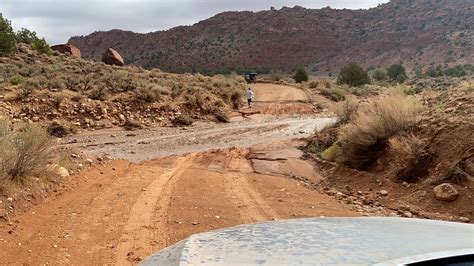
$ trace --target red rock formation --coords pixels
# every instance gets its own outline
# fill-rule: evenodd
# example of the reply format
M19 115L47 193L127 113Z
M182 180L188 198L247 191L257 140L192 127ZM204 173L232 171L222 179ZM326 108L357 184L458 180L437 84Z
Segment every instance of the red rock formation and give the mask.
M105 52L102 57L102 62L109 65L114 65L123 66L124 64L124 62L122 56L115 50L111 48L108 48Z
M80 49L75 46L71 44L67 43L68 44L63 44L51 46L51 48L52 50L67 54L70 54L72 57L81 58L81 53Z

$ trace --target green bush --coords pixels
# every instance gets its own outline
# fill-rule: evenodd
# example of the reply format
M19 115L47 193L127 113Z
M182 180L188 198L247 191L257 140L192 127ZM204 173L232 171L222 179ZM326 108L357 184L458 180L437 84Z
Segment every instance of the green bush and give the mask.
M40 53L45 54L51 54L52 51L50 47L47 43L44 38L39 39L38 37L37 39L33 41L32 46L32 48Z
M13 52L16 48L16 44L15 35L12 27L10 21L4 18L2 14L0 12L0 55L7 55Z
M367 71L363 69L364 68L356 63L350 63L342 68L339 75L338 79L338 83L341 84L347 84L351 86L359 86L370 83Z
M345 98L346 91L342 90L344 89L336 88L329 88L331 89L323 88L325 89L320 89L321 94L329 98L334 101L338 102L344 100Z
M321 153L321 158L325 160L333 162L340 158L342 154L342 149L339 144L334 144L328 148Z
M387 70L387 74L390 79L390 80L395 81L401 80L404 78L401 76L404 76L406 81L406 77L407 77L405 69L402 64L392 64Z
M10 82L12 85L17 85L21 84L24 80L24 78L22 76L18 75L13 75L15 76L11 77Z
M397 77L396 81L401 84L405 82L407 80L407 76L403 74L399 74Z
M301 67L302 68L297 69L297 70L294 75L293 78L295 81L295 82L300 83L307 81L308 81L308 75L305 69Z
M374 70L372 74L372 78L377 81L382 81L386 80L388 76L387 75L387 71L385 69L381 68L378 68Z

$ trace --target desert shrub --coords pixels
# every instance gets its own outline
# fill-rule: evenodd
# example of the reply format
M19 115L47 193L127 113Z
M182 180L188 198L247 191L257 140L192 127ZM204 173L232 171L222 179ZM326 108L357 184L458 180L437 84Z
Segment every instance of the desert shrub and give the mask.
M321 158L325 160L333 162L340 158L342 154L342 150L340 146L337 144L333 144L328 148L324 150L321 154Z
M0 55L7 55L13 52L16 48L16 44L15 35L12 27L10 21L4 18L2 14L0 12Z
M304 150L307 152L320 155L321 152L328 148L332 145L337 141L337 138L339 127L335 126L337 127L327 127L318 132L317 132L308 140L307 145L306 145Z
M124 92L135 89L136 88L136 84L131 76L127 71L123 70L117 70L119 71L114 71L109 75L102 77L101 81L107 89L111 92L116 93Z
M215 108L213 111L213 114L217 121L225 123L229 123L230 122L230 118L227 113L223 110L219 108Z
M345 98L346 91L340 88L335 87L329 89L325 88L320 90L321 94L325 96L334 101L338 102L344 100Z
M127 130L133 130L143 128L143 125L138 121L130 119L127 119L124 123L123 127Z
M359 87L354 87L350 89L350 92L356 96L365 97L377 95L379 94L380 87L375 86L367 84L366 85Z
M67 87L64 81L61 77L57 76L49 80L48 84L48 88L51 90L62 90L67 88Z
M24 81L24 77L23 77L20 75L15 75L10 78L10 83L13 85L18 85Z
M278 70L274 69L270 71L270 80L275 81L280 81L282 77L281 76L281 72Z
M49 135L52 136L60 138L67 136L71 132L69 127L56 121L54 121L48 125L46 130Z
M346 97L344 101L337 103L334 107L334 112L339 118L339 123L341 124L345 124L351 120L353 118L357 111L359 107L359 103L355 97L351 96L352 97Z
M402 90L405 95L415 95L417 92L417 90L413 87L404 87Z
M133 91L135 100L144 102L151 103L158 101L161 99L161 95L164 89L158 86L149 85L147 86L142 86Z
M407 76L403 74L399 74L396 79L397 83L403 84L401 83L403 83L407 80Z
M293 77L293 79L296 81L294 82L301 83L307 81L308 81L308 75L305 69L301 67L297 69Z
M370 82L367 71L363 69L364 68L356 63L350 63L342 68L338 77L338 83L341 84L347 84L351 86L360 86L365 84L369 84Z
M107 99L107 93L106 89L105 89L101 87L96 87L92 89L87 93L87 96L91 99L96 100L100 100L102 101Z
M183 115L176 116L172 121L172 123L177 126L189 126L193 124L194 122L194 121L190 116L181 114Z
M53 142L44 129L31 124L27 124L17 131L9 131L7 127L5 131L5 124L8 125L4 118L0 118L4 122L0 122L0 127L4 127L0 131L0 178L4 181L10 181L23 183L31 176L44 173L48 165L53 163L55 158L54 154L55 146Z
M406 136L397 136L389 140L389 146L390 152L395 160L399 160L398 164L402 167L397 171L396 176L397 180L408 182L416 182L428 174L428 168L433 158L433 153L422 139L410 134Z
M372 164L377 158L379 153L387 147L390 138L408 131L416 125L419 117L420 105L415 99L407 97L400 93L397 93L380 100L372 102L365 108L359 108L358 112L351 122L344 126L340 133L339 138L343 152L343 162L348 165L357 169L364 170Z
M402 83L405 81L407 76L406 73L404 66L401 64L392 64L387 70L387 74L390 79L390 80L395 81ZM403 81L401 82L398 81Z
M372 74L372 78L377 81L382 81L386 80L388 76L387 75L387 71L385 69L381 68L378 68L374 70Z
M240 90L233 90L231 94L230 99L232 106L233 109L237 110L241 107L243 95L243 92Z
M308 83L309 88L318 88L319 84L319 82L315 80L311 81Z

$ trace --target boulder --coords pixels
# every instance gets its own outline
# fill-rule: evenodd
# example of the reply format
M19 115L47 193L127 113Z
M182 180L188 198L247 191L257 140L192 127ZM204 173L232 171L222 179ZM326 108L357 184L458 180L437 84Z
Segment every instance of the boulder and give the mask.
M103 55L102 60L105 64L112 65L124 66L124 62L122 56L115 50L111 48L108 48Z
M81 53L80 49L75 46L71 44L61 44L59 45L50 46L52 50L67 54L69 54L73 57L77 58L81 58Z
M435 187L433 190L434 195L437 200L449 202L453 201L457 199L459 195L458 191L452 185L447 183L443 183Z

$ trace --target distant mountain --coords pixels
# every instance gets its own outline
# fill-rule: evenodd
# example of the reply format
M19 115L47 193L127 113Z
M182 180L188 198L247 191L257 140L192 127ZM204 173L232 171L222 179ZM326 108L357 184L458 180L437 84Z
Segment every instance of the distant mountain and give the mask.
M113 30L105 32L95 32L87 36L73 37L68 41L79 47L84 58L100 59L106 48L111 47L118 51L124 56L126 63L149 67L156 67L169 71L220 71L251 68L279 68L290 70L298 66L306 66L312 71L337 71L343 63L355 61L367 66L384 66L402 61L409 67L419 64L424 67L441 64L454 65L474 62L474 0L393 0L388 3L367 10L307 9L299 6L256 12L225 12L190 26L180 26L169 30L143 34L134 33L129 31Z

